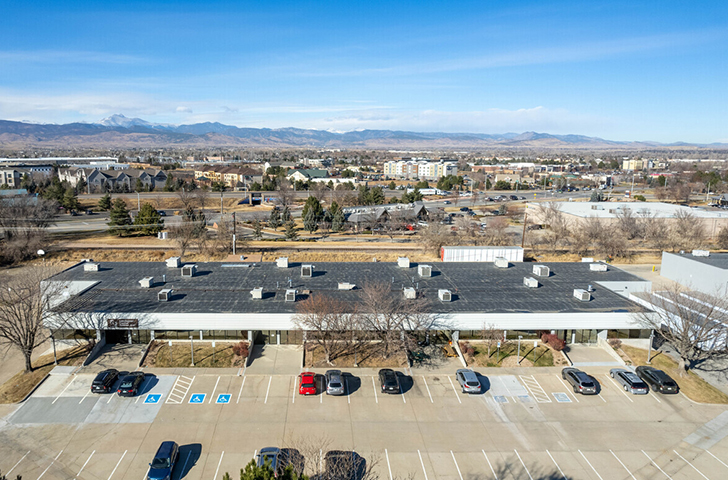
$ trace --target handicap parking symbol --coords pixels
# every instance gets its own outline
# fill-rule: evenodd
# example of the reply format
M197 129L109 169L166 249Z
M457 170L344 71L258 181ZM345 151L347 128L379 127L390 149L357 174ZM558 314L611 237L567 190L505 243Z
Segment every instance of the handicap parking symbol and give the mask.
M190 404L200 404L204 403L205 398L207 394L192 394L189 401Z
M227 404L230 402L231 394L219 394L216 401L216 404Z
M144 404L155 404L159 403L160 400L162 395L160 394L148 394L144 401Z

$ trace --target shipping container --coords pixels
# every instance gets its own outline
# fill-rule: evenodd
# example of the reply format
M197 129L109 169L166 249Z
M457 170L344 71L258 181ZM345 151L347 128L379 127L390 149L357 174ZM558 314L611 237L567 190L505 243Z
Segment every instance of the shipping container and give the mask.
M495 262L496 258L501 257L511 262L523 262L524 248L513 246L501 247L503 246L474 246L470 247L454 246L443 246L441 249L441 260L444 262Z

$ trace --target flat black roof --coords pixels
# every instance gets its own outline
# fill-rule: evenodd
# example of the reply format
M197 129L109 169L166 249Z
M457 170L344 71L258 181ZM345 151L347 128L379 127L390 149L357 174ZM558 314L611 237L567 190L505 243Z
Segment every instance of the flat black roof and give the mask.
M673 255L675 255L688 259L719 268L724 270L728 269L728 253L713 253L711 252L709 256L705 257L698 256L694 256L690 253L681 254L677 253Z
M370 282L385 282L391 285L392 295L403 295L402 287L414 287L431 302L432 313L502 313L639 311L641 307L623 296L598 285L598 281L617 282L645 282L641 278L611 266L604 272L590 272L589 263L543 263L552 269L549 277L536 277L531 271L535 263L511 263L508 269L496 268L493 263L432 263L432 278L419 277L416 263L407 268L400 268L396 263L374 262L315 262L314 277L301 279L301 263L290 263L288 268L278 268L274 262L253 263L246 267L239 263L198 263L196 276L182 278L180 268L168 268L164 262L102 262L98 272L85 272L82 263L56 275L52 279L62 281L99 281L97 285L66 302L67 307L84 312L203 313L292 313L309 290L312 294L326 293L353 304L359 301L362 286ZM582 303L573 297L573 289L586 289L590 283L595 287L591 301ZM156 294L163 288L175 289L171 301L159 302ZM438 289L449 289L452 293L452 302L439 302ZM285 292L289 288L298 289L297 302L284 302ZM528 288L522 283L525 276L532 276L539 281L540 288ZM145 277L154 277L154 288L141 288L138 281ZM263 287L263 299L252 299L250 289ZM353 291L338 290L339 281L357 285ZM161 282L166 274L166 284Z

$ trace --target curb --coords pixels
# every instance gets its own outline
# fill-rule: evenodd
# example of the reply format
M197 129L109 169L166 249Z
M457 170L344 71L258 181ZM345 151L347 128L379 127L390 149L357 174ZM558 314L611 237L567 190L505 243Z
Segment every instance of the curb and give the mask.
M46 375L23 399L18 402L15 403L15 405L19 405L23 403L29 398L30 398L35 391L51 376L49 371Z

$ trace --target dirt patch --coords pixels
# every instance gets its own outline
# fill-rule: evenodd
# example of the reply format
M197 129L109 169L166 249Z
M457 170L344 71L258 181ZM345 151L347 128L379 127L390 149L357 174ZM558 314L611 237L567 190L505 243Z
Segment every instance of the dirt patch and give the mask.
M371 343L360 345L356 352L352 352L341 355L332 360L332 365L326 362L323 350L319 345L307 344L305 350L304 365L308 368L326 368L330 367L345 368L361 367L364 368L382 368L386 367L403 368L409 366L405 353L401 351L395 352L386 357L383 356L384 351L382 345L378 342L371 342Z
M534 349L533 344L528 342L521 342L520 359L520 365L517 361L518 349L517 342L503 342L499 350L496 345L491 345L489 356L488 343L475 341L460 341L460 348L469 366L490 367L540 366L558 366L562 361L565 366L567 362L560 353L555 351L548 345L541 343Z
M500 365L502 367L507 367L505 368L514 367L532 367L534 363L525 358L521 358L520 362L518 361L516 356L511 356L504 358Z
M211 342L194 342L194 367L207 368L241 368L244 364L245 356L237 355L232 347L239 342L227 342L217 341L214 350ZM150 347L142 367L177 368L191 366L192 360L190 345L185 342L173 342L171 348L167 342L155 341Z

